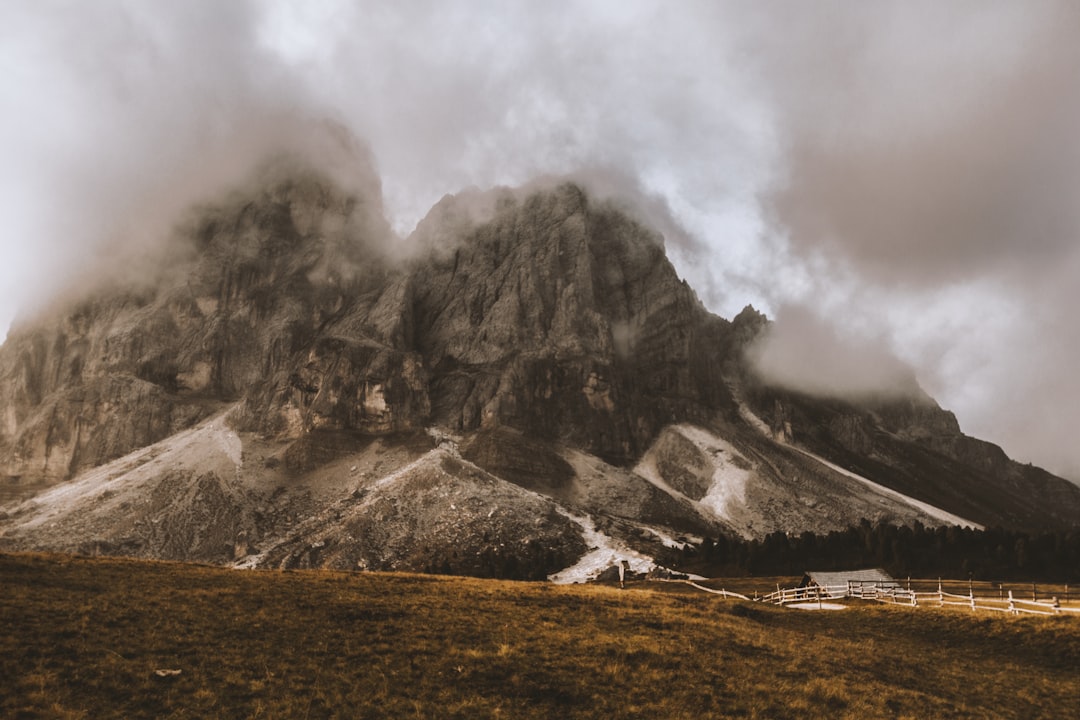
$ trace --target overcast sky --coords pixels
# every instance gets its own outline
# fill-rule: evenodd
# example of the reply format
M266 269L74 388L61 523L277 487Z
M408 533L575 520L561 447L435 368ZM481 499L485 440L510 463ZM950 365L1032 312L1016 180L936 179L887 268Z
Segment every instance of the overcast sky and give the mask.
M304 144L312 123L330 118L370 145L382 182L387 214L403 236L441 195L471 186L519 185L542 173L605 172L622 178L670 209L685 233L668 233L669 255L711 309L729 318L749 302L776 319L776 348L796 363L773 363L793 381L813 384L808 372L869 385L890 381L898 359L914 367L922 386L958 415L964 431L1002 444L1013 456L1080 478L1080 385L1074 364L1080 355L1080 182L1080 2L1005 1L801 2L244 2L223 0L5 1L0 11L0 335L16 311L48 295L118 242L161 237L180 209L238 182L270 150Z

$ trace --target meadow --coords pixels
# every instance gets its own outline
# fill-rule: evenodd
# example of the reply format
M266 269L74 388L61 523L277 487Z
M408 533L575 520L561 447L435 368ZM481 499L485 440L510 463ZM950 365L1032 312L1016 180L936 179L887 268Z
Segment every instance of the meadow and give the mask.
M1080 617L1016 617L949 609L856 605L844 611L802 611L720 598L681 585L641 582L621 589L603 585L573 586L415 575L290 571L241 571L175 563L12 553L0 558L0 718L667 718L1068 717L1080 706Z

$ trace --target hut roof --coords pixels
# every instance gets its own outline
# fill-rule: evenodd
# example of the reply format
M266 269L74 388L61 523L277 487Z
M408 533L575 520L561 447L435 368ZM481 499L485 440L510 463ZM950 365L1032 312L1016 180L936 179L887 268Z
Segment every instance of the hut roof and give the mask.
M813 584L821 586L834 585L843 585L850 581L866 583L879 583L889 585L895 585L896 581L882 569L878 568L869 569L836 571L806 571L802 586Z

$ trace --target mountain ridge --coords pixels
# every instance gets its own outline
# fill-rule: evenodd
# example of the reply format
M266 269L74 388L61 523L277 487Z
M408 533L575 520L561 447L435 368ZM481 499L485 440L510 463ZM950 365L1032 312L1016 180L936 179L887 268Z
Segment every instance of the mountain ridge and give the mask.
M0 471L10 488L86 483L96 468L157 446L184 469L166 490L160 477L130 479L148 493L183 495L191 485L226 509L201 515L188 503L172 534L189 538L185 547L139 530L112 531L105 520L78 537L41 533L37 518L49 515L48 493L6 507L0 517L0 546L77 548L228 562L259 556L280 564L323 563L484 573L508 568L531 577L555 573L584 553L582 530L561 513L595 520L626 552L657 553L657 538L833 529L861 518L934 524L949 516L977 525L1076 527L1080 522L1080 488L1040 470L1013 463L998 447L962 435L955 418L923 393L860 400L817 398L769 385L756 374L744 351L769 321L750 307L729 321L709 313L664 255L663 237L572 182L444 197L418 225L409 254L390 248L380 200L347 195L314 171L276 174L257 188L205 209L178 232L188 248L154 286L87 296L53 317L14 328L0 350ZM218 415L236 436L241 460L201 474L169 441ZM365 500L380 479L431 455L414 492ZM464 511L486 495L503 496L507 522L483 541L483 517ZM198 523L225 526L213 552L200 548ZM439 488L457 487L453 511L427 502ZM248 493L250 505L289 508L261 513L220 500ZM455 557L453 528L476 541ZM173 523L164 505L143 522ZM377 442L387 459L368 457ZM433 518L421 528L409 518Z

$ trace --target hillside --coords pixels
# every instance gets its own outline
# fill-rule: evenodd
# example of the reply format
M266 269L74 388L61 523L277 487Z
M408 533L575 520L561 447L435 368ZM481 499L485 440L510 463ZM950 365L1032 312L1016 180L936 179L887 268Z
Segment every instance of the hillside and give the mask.
M0 635L0 715L7 717L512 717L516 718L703 717L791 718L820 717L1054 718L1069 715L1079 693L1080 625L1075 619L976 616L967 611L868 606L830 613L806 612L655 589L657 582L622 591L604 586L575 587L411 575L265 571L237 572L179 564L0 554L0 621L7 630Z
M1080 525L1080 488L1041 470L1010 461L999 448L963 435L954 417L916 387L890 397L855 400L804 396L764 384L743 353L769 322L750 308L729 322L708 312L665 257L663 239L614 201L596 199L572 182L446 196L403 245L387 227L378 195L351 195L314 170L278 165L217 204L191 211L155 270L76 291L14 328L0 351L0 479L12 501L0 507L0 547L73 551L260 566L395 569L522 577L580 577L622 558L645 570L659 549L722 534L752 538L775 532L826 531L868 521L1066 529Z

